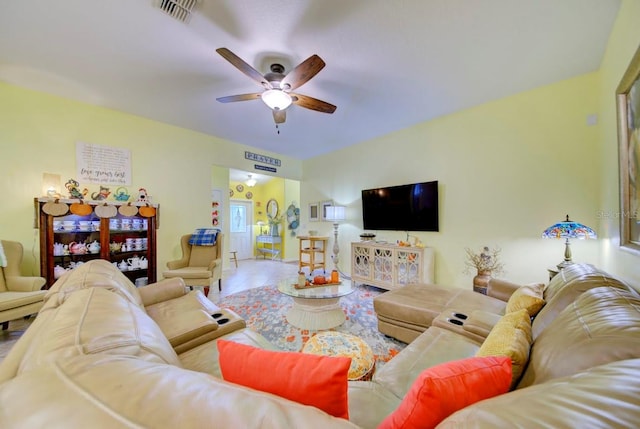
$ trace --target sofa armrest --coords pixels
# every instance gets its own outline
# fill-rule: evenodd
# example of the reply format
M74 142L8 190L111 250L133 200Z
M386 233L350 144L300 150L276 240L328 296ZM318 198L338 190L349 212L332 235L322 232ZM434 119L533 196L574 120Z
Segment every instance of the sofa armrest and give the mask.
M487 291L487 295L500 300L507 302L511 296L521 285L504 280L501 279L491 278L488 283Z
M46 281L44 278L40 277L6 276L6 286L8 290L16 292L25 292L38 291L45 285Z
M500 319L501 315L481 310L473 310L464 322L463 329L482 337L486 338L495 325Z
M472 330L466 329L466 325L469 318L469 311L465 310L451 308L447 308L442 311L432 322L431 326L450 331L467 338L475 342L479 345L483 343L486 338L486 335L480 335Z
M166 279L137 289L139 293L144 306L146 307L157 303L173 299L183 296L187 293L185 284L182 278L177 277L175 278Z

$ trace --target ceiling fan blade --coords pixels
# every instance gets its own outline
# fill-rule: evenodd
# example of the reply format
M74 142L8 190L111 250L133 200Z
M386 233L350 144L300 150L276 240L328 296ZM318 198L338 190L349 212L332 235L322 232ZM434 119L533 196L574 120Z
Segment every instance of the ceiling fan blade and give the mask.
M242 94L222 97L216 98L216 100L222 103L227 103L231 102L244 101L252 100L261 98L261 93L252 93L248 94Z
M268 89L271 89L271 85L264 77L264 76L243 60L227 48L220 48L216 49L217 54L218 53L229 62L239 70L262 86Z
M325 113L331 114L336 110L336 106L318 99L311 97L299 94L290 94L292 97L292 103L301 107Z
M285 76L281 83L281 88L288 91L290 90L294 90L308 81L324 68L325 63L319 56L314 54L294 68L294 69Z
M276 124L280 124L285 122L286 118L286 110L273 110L273 117Z

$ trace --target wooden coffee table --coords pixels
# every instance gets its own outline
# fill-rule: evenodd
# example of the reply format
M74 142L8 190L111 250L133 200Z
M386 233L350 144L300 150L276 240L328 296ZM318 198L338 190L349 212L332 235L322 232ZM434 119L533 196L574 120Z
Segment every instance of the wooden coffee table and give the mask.
M346 319L345 314L339 304L340 298L354 292L354 288L350 280L342 280L340 285L332 285L328 286L297 289L293 286L297 282L297 278L293 278L282 281L278 284L278 291L293 298L293 306L286 316L287 321L291 324L301 329L318 330L326 330L341 325Z

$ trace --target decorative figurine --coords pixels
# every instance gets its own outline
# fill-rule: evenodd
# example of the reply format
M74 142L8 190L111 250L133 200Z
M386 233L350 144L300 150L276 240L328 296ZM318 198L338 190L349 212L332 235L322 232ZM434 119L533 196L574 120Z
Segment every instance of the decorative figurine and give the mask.
M144 188L140 188L139 190L137 202L147 202L148 200L147 190Z
M91 198L94 200L106 200L110 194L111 193L109 189L109 188L100 185L100 190L101 191L92 193Z
M119 187L116 191L114 195L114 199L117 201L128 201L130 197L130 195L127 190L127 189L123 187Z
M70 199L78 199L82 200L86 194L84 196L83 194L79 189L79 182L71 178L66 182L65 186L68 191L69 191L69 195Z

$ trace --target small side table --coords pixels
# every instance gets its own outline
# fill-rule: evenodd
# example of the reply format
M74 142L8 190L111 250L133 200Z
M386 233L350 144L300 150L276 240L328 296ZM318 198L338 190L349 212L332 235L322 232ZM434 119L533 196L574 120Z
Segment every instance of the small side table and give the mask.
M311 274L316 268L321 268L326 271L326 257L327 243L330 237L312 236L298 236L299 242L299 268L301 271L303 267L308 266Z
M277 257L283 258L279 255L281 255L281 248L275 247L276 245L281 246L282 244L282 240L280 236L262 235L257 235L256 238L256 251L257 249L256 260L258 255L262 255L266 260L266 255L269 254L271 255L271 259L273 260ZM259 245L262 243L262 246Z

